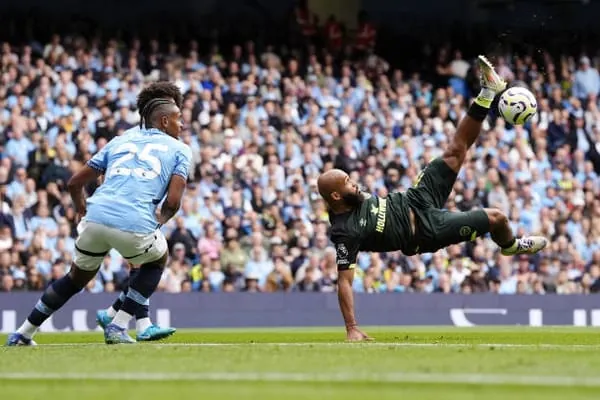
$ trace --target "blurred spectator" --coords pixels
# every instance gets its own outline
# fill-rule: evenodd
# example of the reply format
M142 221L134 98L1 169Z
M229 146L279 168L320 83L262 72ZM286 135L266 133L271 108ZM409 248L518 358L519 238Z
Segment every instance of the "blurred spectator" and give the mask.
M4 275L1 280L1 284L0 291L7 292L12 292L15 286L14 279L12 275Z
M196 239L189 229L186 228L183 218L177 217L175 221L176 223L176 228L172 231L168 241L169 246L172 250L176 244L181 244L184 246L185 252L186 257L194 257L196 253L196 248L195 243Z
M274 261L274 267L272 272L267 275L265 290L266 292L285 291L289 291L292 289L293 281L291 274L290 268L285 262L283 258L277 257Z
M600 77L597 69L590 65L590 60L587 56L583 56L579 61L579 68L575 73L575 79L573 87L573 95L583 102L588 100L595 101L600 93Z
M169 264L165 270L159 284L158 289L170 293L178 293L182 291L182 284L186 279L187 272L185 267L180 261L173 260Z

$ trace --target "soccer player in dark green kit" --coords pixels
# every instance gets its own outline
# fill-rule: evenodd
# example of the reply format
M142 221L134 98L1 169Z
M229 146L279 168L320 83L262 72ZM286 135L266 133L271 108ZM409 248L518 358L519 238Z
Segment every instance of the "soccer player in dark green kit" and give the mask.
M481 91L459 124L456 134L441 157L432 161L420 174L414 187L402 193L391 193L385 199L361 192L358 185L350 180L348 174L340 170L330 170L322 174L318 180L319 192L329 206L331 227L330 235L336 249L338 272L338 294L340 307L346 326L347 339L351 341L370 340L369 336L359 329L354 313L354 303L352 286L358 251L388 252L399 250L409 256L421 253L430 253L453 244L473 240L477 237L489 233L503 255L534 254L545 248L548 242L546 238L536 236L516 238L510 228L508 218L497 209L483 209L464 212L453 212L442 210L449 196L468 151L477 138L494 98L506 88L506 83L498 76L490 62L483 56L479 56Z

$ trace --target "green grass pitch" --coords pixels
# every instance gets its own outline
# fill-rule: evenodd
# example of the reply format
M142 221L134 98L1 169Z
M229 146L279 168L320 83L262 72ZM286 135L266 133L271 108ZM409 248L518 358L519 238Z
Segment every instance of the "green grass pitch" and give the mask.
M598 399L600 395L600 329L585 328L367 328L377 341L363 344L343 343L343 330L337 328L299 329L190 330L180 332L164 342L114 346L104 346L101 333L40 334L35 338L40 345L34 348L0 348L0 399L15 400L88 400L117 398L131 400L168 399L338 399L525 399Z

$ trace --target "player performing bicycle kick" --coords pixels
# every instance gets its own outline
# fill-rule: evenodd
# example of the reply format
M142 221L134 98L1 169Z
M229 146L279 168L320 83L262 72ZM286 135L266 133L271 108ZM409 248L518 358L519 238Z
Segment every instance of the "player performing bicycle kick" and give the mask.
M414 187L404 192L391 193L385 199L362 192L356 182L351 181L346 172L335 169L323 173L318 179L318 188L329 209L331 226L330 235L337 253L339 305L346 325L347 341L371 340L369 336L360 330L354 312L354 302L352 286L358 251L383 252L401 251L408 256L424 253L431 253L451 245L472 240L489 232L493 241L499 246L501 254L508 256L520 254L534 254L545 248L548 242L546 238L537 236L515 238L507 217L497 209L481 209L464 212L452 212L442 209L447 201L469 149L477 139L494 98L506 88L506 83L498 75L489 61L483 56L479 56L481 91L458 126L457 132L440 158L435 159L421 172Z

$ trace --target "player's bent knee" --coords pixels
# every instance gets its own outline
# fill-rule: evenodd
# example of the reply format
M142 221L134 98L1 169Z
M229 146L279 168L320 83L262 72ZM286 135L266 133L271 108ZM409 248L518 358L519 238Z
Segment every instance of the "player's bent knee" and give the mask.
M92 255L87 255L82 253L76 249L73 265L71 269L75 271L75 269L86 272L94 272L94 273L98 270L104 259L104 255L100 256Z
M78 264L72 263L71 267L68 274L72 281L78 286L82 288L86 286L96 275L100 267L100 263L93 269L83 269Z
M507 216L498 209L492 208L490 209L485 209L485 211L488 216L490 226L490 230L494 230L497 227L501 226L505 226L509 223Z
M168 257L168 251L167 251L159 258L153 261L152 261L142 264L140 268L154 268L163 269L165 268Z

